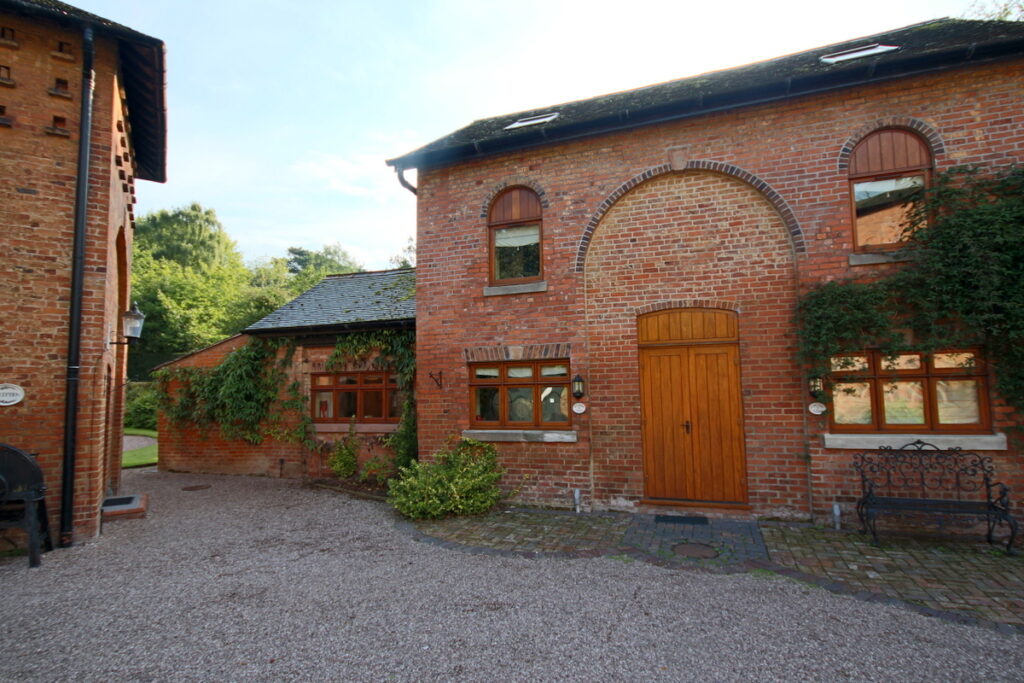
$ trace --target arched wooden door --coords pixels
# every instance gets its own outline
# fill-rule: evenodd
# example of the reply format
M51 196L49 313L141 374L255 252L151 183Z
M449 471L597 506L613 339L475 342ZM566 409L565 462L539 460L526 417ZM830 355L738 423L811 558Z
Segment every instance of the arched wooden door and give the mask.
M653 502L688 502L718 505L746 505L747 497L737 315L731 311L712 309L672 309L643 315L638 319L645 490L646 497Z

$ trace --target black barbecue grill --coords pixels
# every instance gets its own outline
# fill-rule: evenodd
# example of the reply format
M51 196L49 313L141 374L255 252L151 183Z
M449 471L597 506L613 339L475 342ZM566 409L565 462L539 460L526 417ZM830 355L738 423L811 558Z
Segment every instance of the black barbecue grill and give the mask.
M34 459L26 452L11 446L0 444L0 528L23 528L28 537L28 548L30 567L40 566L40 545L48 551L53 549L44 495L46 490L41 469Z

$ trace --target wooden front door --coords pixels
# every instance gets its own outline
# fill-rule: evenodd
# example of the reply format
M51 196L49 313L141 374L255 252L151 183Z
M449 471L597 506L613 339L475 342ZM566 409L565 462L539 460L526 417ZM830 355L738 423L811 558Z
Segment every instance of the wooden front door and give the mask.
M641 399L645 486L646 498L653 500L735 505L745 505L747 500L741 387L736 313L714 309L675 309L643 315L639 321Z

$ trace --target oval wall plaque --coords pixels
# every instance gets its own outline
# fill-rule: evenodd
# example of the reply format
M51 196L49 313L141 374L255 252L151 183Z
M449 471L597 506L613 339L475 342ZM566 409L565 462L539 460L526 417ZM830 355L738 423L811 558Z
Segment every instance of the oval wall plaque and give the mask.
M9 406L14 405L22 401L25 396L25 391L21 386L3 382L0 386L0 406Z

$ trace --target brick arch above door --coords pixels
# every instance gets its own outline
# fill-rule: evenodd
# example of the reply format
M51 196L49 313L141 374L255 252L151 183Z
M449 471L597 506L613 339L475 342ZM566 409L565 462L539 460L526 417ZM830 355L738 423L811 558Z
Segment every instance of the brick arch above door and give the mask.
M607 213L621 198L638 185L664 174L703 170L726 175L747 183L757 191L775 208L788 231L794 251L801 254L806 252L806 244L803 232L792 210L782 196L768 183L754 174L735 165L720 161L697 159L690 159L681 167L665 164L650 168L624 182L602 201L588 222L579 243L574 271L580 273L584 272L587 255L595 231Z

